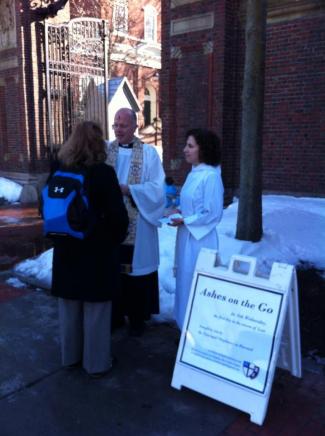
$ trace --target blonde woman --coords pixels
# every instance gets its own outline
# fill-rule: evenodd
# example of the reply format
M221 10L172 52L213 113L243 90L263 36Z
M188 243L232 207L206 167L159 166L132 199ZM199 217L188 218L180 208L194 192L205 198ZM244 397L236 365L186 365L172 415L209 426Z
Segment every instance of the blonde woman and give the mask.
M119 246L127 235L128 218L122 195L114 169L106 164L106 147L100 125L90 121L86 121L77 125L70 137L58 153L59 169L71 172L84 172L89 201L89 205L96 217L92 231L87 238L81 240L71 237L59 237L54 239L52 294L58 298L61 346L63 367L71 368L81 366L93 377L103 376L109 371L112 365L110 332L111 318L111 301L119 286Z

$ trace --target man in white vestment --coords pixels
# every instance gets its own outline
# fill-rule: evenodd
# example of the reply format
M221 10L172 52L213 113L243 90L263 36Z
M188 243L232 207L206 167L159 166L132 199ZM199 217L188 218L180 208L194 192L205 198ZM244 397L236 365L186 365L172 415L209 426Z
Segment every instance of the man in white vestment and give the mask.
M134 134L137 127L136 113L128 108L120 108L115 115L113 127L116 137L115 141L108 143L108 157L106 162L115 168L129 216L130 223L128 236L121 248L121 297L119 301L113 302L113 319L118 320L118 315L127 315L129 319L129 329L131 335L138 336L142 334L145 326L145 320L149 319L151 313L159 313L159 295L158 276L159 256L158 233L159 219L163 216L165 204L164 184L165 176L161 161L157 152L153 146L143 143Z

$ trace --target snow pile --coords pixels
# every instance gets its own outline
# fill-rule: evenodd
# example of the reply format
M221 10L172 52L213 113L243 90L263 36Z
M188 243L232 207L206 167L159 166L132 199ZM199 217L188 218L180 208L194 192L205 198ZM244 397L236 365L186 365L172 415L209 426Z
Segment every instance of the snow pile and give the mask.
M235 238L238 204L237 200L225 210L222 220L218 226L220 258L223 265L228 265L232 255L241 254L257 258L257 271L262 274L268 275L274 261L296 265L303 263L312 264L317 268L325 271L325 199L315 198L300 198L285 196L273 196L263 196L263 237L261 241L256 243L236 240ZM173 319L173 309L175 289L175 279L173 274L176 228L164 225L159 229L160 255L159 280L160 284L160 304L161 314L154 319L161 321L168 321ZM49 289L51 282L52 255L54 251L50 250L36 258L27 260L15 266L15 272L19 278L37 286Z
M51 285L52 277L52 265L53 249L50 249L39 256L35 258L28 259L16 265L14 269L14 274L20 279L38 287L46 289L50 289Z
M261 241L256 243L241 241L235 239L238 202L231 204L224 212L224 216L218 228L220 244L220 254L223 264L227 265L232 254L243 254L257 258L257 268L261 273L268 274L274 261L296 265L303 263L313 264L316 268L325 269L325 199L315 198L300 198L285 196L263 196L263 237Z
M19 201L22 189L22 186L12 181L2 177L0 177L0 198L4 198L7 202L12 203Z

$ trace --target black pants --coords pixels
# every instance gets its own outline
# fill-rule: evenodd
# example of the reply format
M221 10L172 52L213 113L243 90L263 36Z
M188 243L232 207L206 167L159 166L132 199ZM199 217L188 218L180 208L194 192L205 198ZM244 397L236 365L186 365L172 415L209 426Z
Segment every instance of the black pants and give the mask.
M155 271L149 274L140 276L134 276L122 273L121 274L120 287L119 291L113 300L112 319L112 327L114 328L124 324L124 315L128 316L130 324L135 327L139 326L146 320L150 319L151 314L159 314L159 289L158 272ZM132 263L134 247L132 246L122 246L122 256L121 263Z

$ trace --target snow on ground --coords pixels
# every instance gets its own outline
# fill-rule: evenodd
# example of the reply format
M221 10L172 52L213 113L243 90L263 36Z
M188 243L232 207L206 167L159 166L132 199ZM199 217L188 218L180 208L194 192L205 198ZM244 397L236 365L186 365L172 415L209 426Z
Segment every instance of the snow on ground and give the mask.
M2 177L0 177L0 198L4 198L7 202L12 203L19 201L22 189L22 186L12 181Z
M274 261L296 265L303 263L312 264L317 268L325 271L325 199L315 198L300 198L289 196L270 196L263 196L263 226L264 232L262 240L256 243L241 241L235 239L238 202L236 201L225 210L221 223L217 227L219 235L219 250L222 264L227 266L232 255L239 254L257 257L257 269L260 274L268 275ZM164 225L159 230L160 252L160 266L159 270L161 315L153 317L158 321L170 321L173 317L173 306L175 290L175 280L173 276L173 269L176 228ZM33 259L29 259L17 265L15 269L19 277L29 277L33 283L45 288L49 288L51 280L52 249Z
M26 284L15 277L12 277L7 280L6 281L7 284L12 286L16 288L21 288L26 287Z

